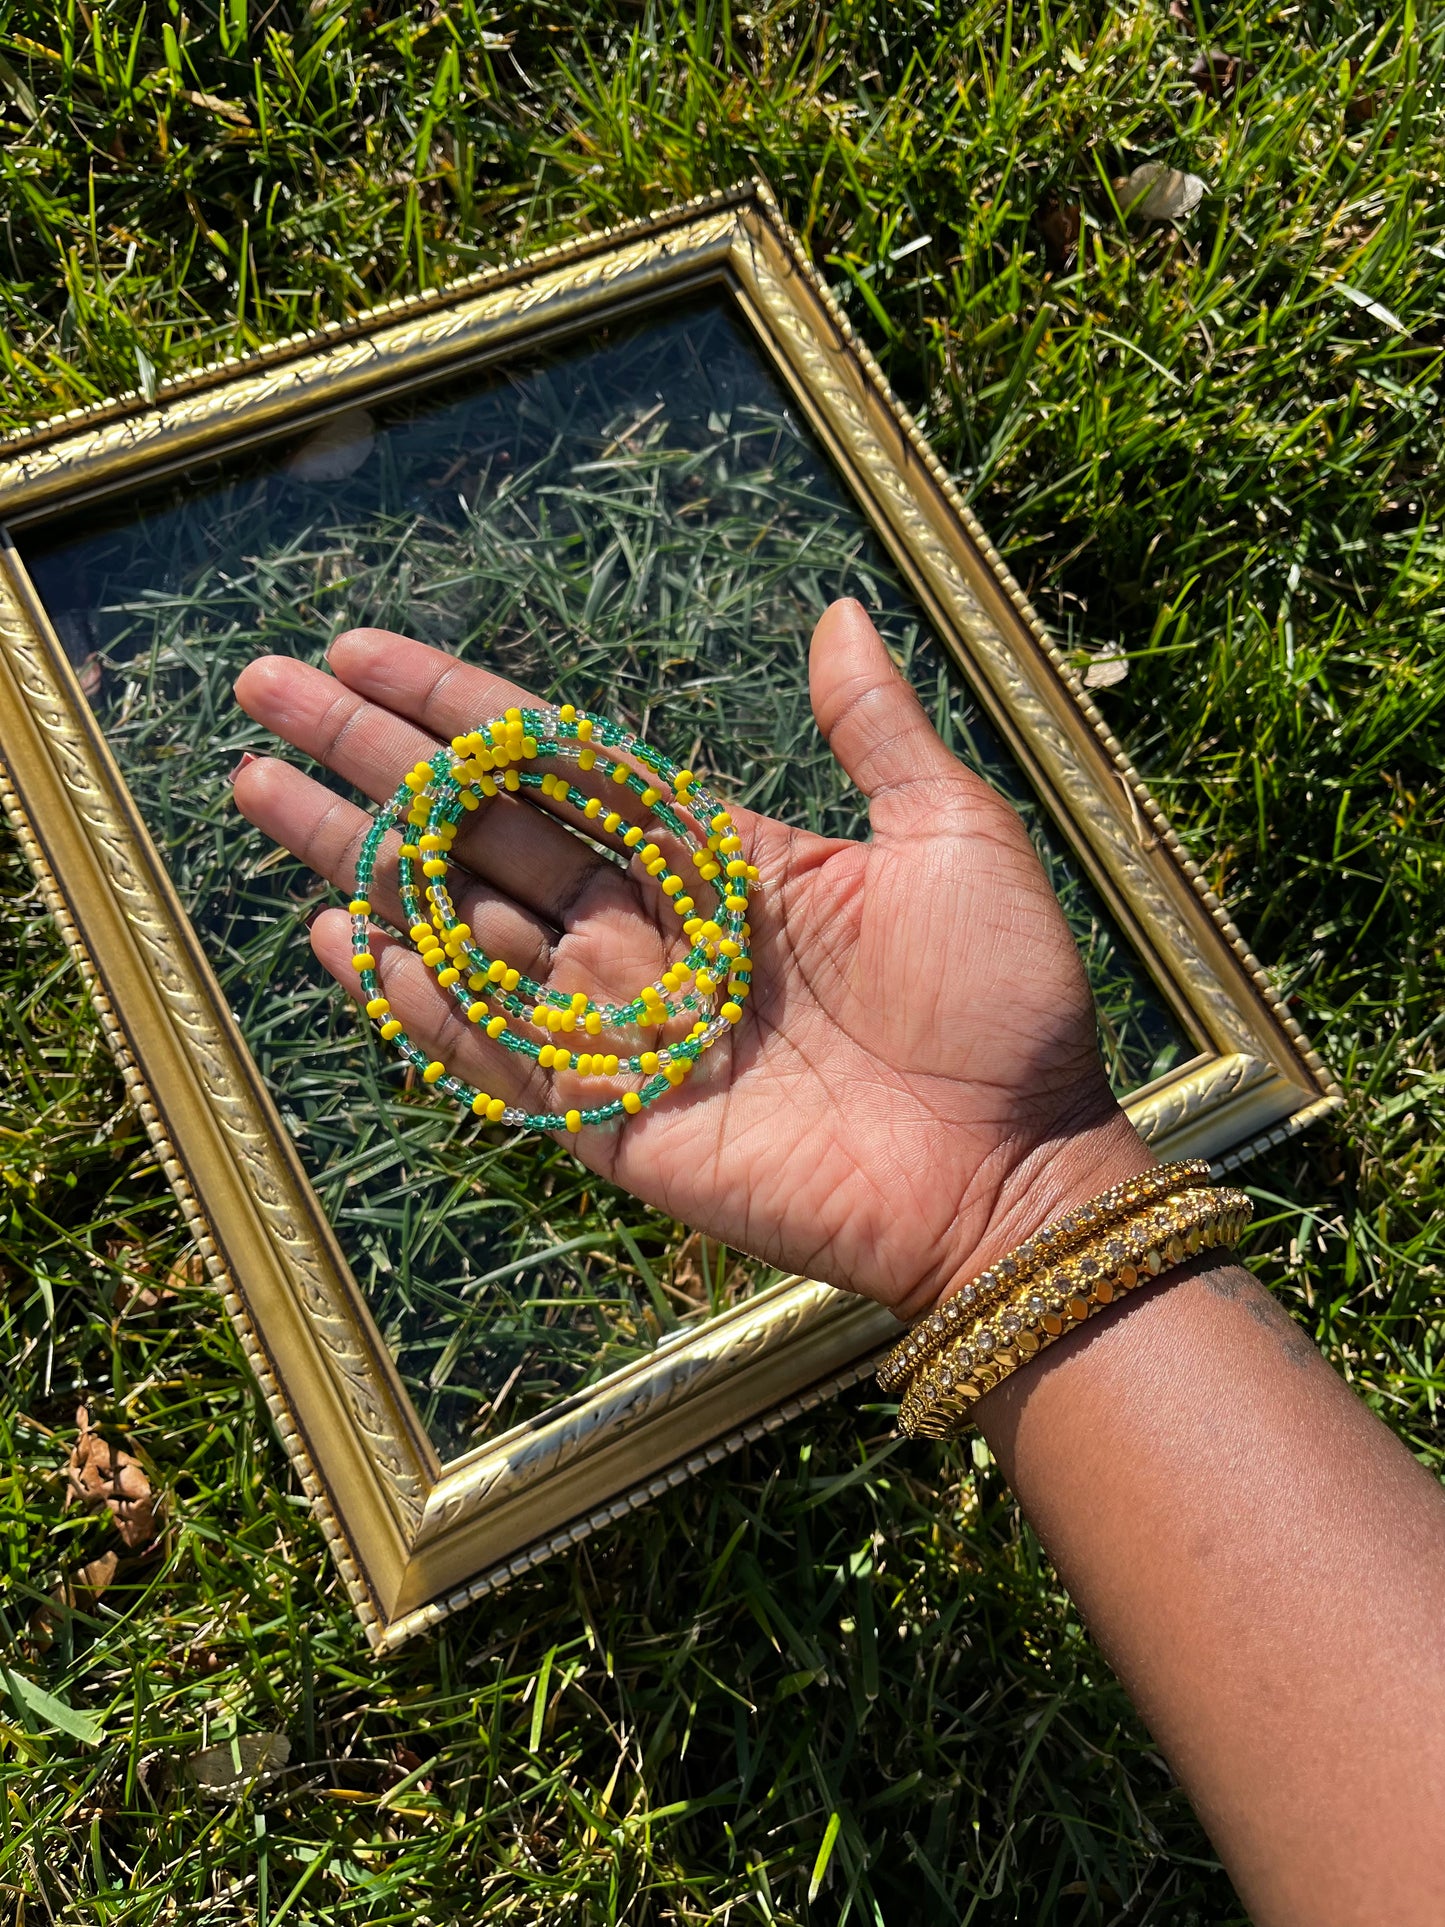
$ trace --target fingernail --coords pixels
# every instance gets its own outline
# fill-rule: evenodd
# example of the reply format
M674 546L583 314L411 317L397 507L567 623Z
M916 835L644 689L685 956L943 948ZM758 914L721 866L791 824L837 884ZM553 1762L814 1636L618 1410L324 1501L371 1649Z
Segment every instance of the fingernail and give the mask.
M231 771L228 780L233 785L242 771L249 765L259 759L254 753L246 752Z

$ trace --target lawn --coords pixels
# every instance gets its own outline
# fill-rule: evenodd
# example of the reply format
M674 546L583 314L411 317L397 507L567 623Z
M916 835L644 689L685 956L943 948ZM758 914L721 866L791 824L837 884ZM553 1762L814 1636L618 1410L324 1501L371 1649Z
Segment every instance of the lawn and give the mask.
M1440 525L1445 278L1445 18L1404 7L838 5L827 10L535 5L514 17L473 6L57 3L0 5L0 425L11 429L755 172L762 174L1041 610L1079 657L1123 650L1128 676L1100 692L1112 722L1348 1093L1335 1121L1253 1163L1250 1260L1353 1384L1428 1465L1440 1467L1445 822L1445 546ZM900 1446L889 1407L866 1389L784 1430L378 1666L372 1660L87 1008L85 992L9 839L0 860L0 1156L9 1220L1 1255L0 1917L26 1923L533 1922L1231 1923L1243 1917L1204 1837L981 1448ZM155 1521L66 1503L80 1406L153 1491ZM1199 177L1203 198L1176 226L1123 221L1109 183L1151 158ZM249 1798L227 1797L231 1740L276 1770Z

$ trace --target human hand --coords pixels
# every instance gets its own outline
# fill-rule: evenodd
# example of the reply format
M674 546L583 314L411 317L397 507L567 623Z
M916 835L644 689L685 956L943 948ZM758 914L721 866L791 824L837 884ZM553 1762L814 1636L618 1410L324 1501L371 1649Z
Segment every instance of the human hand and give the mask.
M732 817L759 878L750 909L755 988L742 1025L707 1053L690 1083L622 1126L586 1128L571 1143L586 1164L661 1210L767 1262L873 1296L910 1319L1063 1209L1152 1162L1108 1089L1097 1048L1092 1003L1076 947L1016 812L944 748L858 603L831 605L813 636L809 686L816 720L841 766L869 799L870 840L825 839L736 807ZM598 855L543 808L503 794L467 819L456 840L453 898L485 951L563 989L627 998L665 966L677 944L667 905L648 881ZM246 713L380 802L440 743L533 696L481 668L388 632L359 630L337 638L325 672L285 657L258 658L236 681ZM561 1110L588 1101L574 1073L546 1074L470 1027L407 942L378 935L372 945L386 996L416 1042L470 1080L528 1108ZM249 820L346 893L370 818L289 764L262 757L237 774L235 798ZM340 907L318 917L310 935L317 958L356 997L349 919ZM380 916L400 927L393 836L369 892Z

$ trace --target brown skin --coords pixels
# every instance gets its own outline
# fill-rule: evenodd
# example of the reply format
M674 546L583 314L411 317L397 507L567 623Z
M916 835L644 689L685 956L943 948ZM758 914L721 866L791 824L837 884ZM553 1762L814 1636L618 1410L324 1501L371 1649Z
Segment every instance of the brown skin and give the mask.
M1246 1272L1202 1263L1114 1308L982 1401L979 1420L1024 1508L1189 1794L1260 1927L1437 1927L1445 1912L1428 1842L1445 1839L1445 1496ZM621 1130L585 1130L575 1144L582 1160L663 1210L765 1260L873 1296L910 1320L1061 1210L1152 1162L1106 1087L1079 957L1016 814L944 749L858 604L840 602L818 623L809 670L814 714L835 756L871 802L868 843L821 839L741 810L733 812L762 884L753 917L757 991L740 1032L712 1051L695 1084ZM459 905L487 951L560 986L629 994L676 950L676 918L539 809L502 797L473 816L457 840ZM332 645L328 674L279 657L253 662L236 684L247 713L381 801L418 757L528 694L473 666L386 632L357 631ZM374 938L384 990L416 1041L497 1096L558 1109L587 1099L575 1077L521 1079L518 1061L462 1023L409 944ZM348 891L367 815L284 763L262 758L237 774L236 800L252 822ZM338 909L313 926L316 955L355 996L348 918ZM371 896L383 918L399 921L393 867L380 866Z

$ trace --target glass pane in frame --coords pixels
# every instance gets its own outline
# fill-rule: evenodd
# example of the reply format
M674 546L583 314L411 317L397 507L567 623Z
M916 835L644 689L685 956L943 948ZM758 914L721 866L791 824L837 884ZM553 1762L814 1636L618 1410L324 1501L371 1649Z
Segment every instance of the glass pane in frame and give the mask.
M368 624L402 631L476 659L545 695L612 712L682 760L710 763L725 794L805 827L843 836L864 832L858 799L818 738L807 702L806 642L820 608L841 593L864 601L947 739L1022 809L1086 959L1115 1090L1132 1092L1193 1056L1195 1047L1129 948L782 389L722 287L644 316L593 329L557 347L362 410L170 478L115 504L29 524L18 548L92 704L439 1454L448 1460L583 1389L697 1321L774 1281L776 1274L655 1218L541 1138L499 1139L405 1082L310 956L303 921L327 895L294 859L264 847L230 802L228 774L245 749L264 746L229 694L240 667L266 650L317 659L340 628Z

